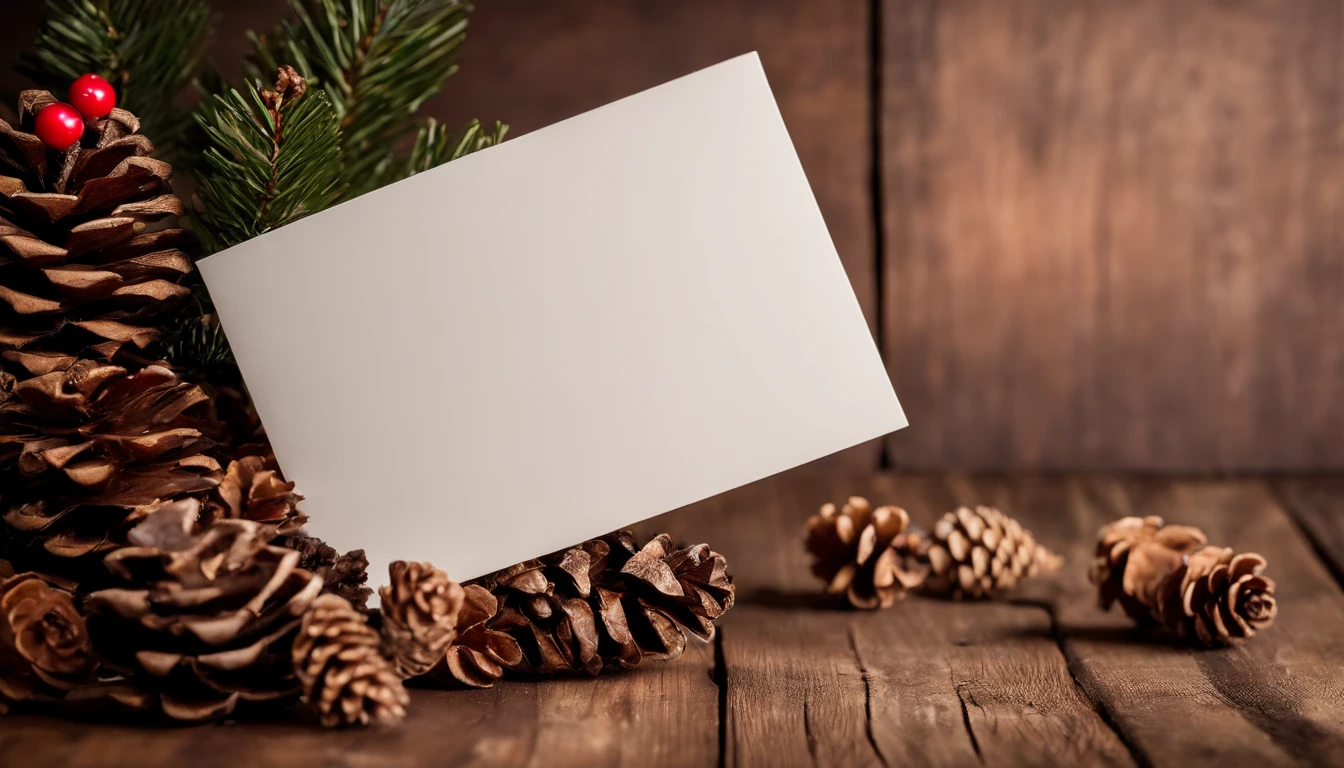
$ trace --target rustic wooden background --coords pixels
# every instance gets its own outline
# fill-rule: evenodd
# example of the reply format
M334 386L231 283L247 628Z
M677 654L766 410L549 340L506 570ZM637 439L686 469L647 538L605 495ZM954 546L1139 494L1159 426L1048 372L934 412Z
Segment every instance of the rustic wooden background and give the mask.
M479 0L459 73L428 111L449 120L502 118L521 134L742 52L759 50L821 207L913 425L885 442L854 449L837 460L851 465L982 469L1299 470L1344 467L1344 293L1344 1L1320 0ZM226 69L237 59L247 27L266 29L285 12L282 0L215 0L222 16L214 52ZM32 41L39 3L7 3L0 35L0 72Z

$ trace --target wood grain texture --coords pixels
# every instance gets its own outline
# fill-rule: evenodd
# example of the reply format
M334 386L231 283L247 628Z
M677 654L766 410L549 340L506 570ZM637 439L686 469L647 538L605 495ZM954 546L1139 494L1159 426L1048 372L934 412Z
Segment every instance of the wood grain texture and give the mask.
M0 766L70 766L100 768L126 765L283 768L323 767L398 768L405 766L575 766L713 766L718 756L717 688L710 675L713 663L712 646L693 647L677 662L596 680L578 679L550 682L507 682L485 691L413 691L408 720L394 727L332 731L302 720L294 711L283 713L274 722L177 728L150 728L125 725L84 724L34 716L8 716L0 721Z
M979 763L1131 765L1126 749L1077 688L1050 631L1049 613L1038 605L967 605L911 598L889 611L854 614L819 594L800 543L802 523L822 502L858 493L877 500L898 499L916 518L930 521L951 503L952 496L940 482L921 478L853 477L793 473L734 492L718 501L722 511L709 511L700 535L728 557L740 589L739 605L721 623L727 711L725 755L727 765L966 765Z
M1103 0L887 0L883 4L881 136L885 235L883 307L887 363L913 425L888 443L897 467L1158 469L1185 470L1338 467L1344 460L1344 409L1335 393L1344 374L1344 5L1332 0L1141 0L1119 3Z
M1124 480L1100 478L949 480L961 500L997 504L1039 531L1041 540L1058 548L1070 561L1063 574L1040 593L1057 618L1056 629L1078 682L1143 761L1154 766L1225 765L1339 765L1344 758L1344 596L1263 483L1255 481L1190 483L1161 480ZM1097 528L1111 520L1128 514L1154 514L1203 528L1212 542L1264 554L1277 585L1281 609L1275 625L1248 643L1227 650L1195 650L1137 631L1118 610L1103 615L1095 606L1095 592L1085 580Z
M398 728L325 732L284 712L272 721L183 729L72 722L27 715L0 719L0 765L235 765L285 766L731 765L1153 765L1344 765L1344 595L1264 482L1139 479L1096 476L831 475L791 472L645 523L643 531L668 530L683 540L708 541L727 556L739 584L739 605L722 620L718 644L696 644L674 664L650 664L635 673L590 679L509 682L485 691L415 691L409 719ZM801 523L821 501L855 493L906 507L925 526L958 503L994 503L1023 520L1070 561L1058 578L1031 581L1009 601L960 603L910 597L886 612L845 611L819 593L798 540ZM1085 577L1097 528L1125 514L1153 514L1203 527L1213 541L1263 553L1278 584L1280 615L1272 628L1237 648L1200 652L1136 630L1120 612L1101 613ZM1311 503L1327 511L1340 507L1338 480L1309 482Z

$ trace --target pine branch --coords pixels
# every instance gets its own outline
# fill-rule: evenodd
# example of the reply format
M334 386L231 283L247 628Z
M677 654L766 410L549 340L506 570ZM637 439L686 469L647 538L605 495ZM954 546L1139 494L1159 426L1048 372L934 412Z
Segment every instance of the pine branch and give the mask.
M213 97L199 108L196 117L207 143L198 193L202 210L198 217L200 237L210 253L244 241L330 206L343 191L339 120L325 92L316 89L309 93L305 81L290 67L280 67L274 90L264 89L258 81L244 95L231 89L227 95Z
M465 38L468 5L461 0L290 0L294 14L271 39L252 35L256 50L248 65L251 77L272 70L283 61L291 64L326 90L341 122L347 198L367 192L397 178L403 170L393 154L400 142L416 130L413 117L422 104L441 89L446 79L456 70L452 57Z
M402 178L422 172L483 149L496 145L502 141L508 129L507 125L497 121L493 131L486 132L478 121L473 120L464 131L455 134L431 117L421 128L401 174Z
M181 162L181 142L191 123L190 112L175 105L175 100L198 68L210 32L211 12L205 0L46 0L47 14L39 29L36 52L22 56L19 69L44 88L62 96L72 81L84 73L94 72L109 80L118 91L118 105L136 114L143 126L142 132L154 141L160 156Z

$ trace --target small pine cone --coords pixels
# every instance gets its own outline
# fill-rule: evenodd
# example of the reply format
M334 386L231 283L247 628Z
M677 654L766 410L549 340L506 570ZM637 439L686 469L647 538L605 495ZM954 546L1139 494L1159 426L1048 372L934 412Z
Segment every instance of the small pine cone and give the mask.
M1010 590L1023 580L1038 574L1054 573L1062 566L1062 559L1041 545L1014 519L994 507L978 506L974 508L961 507L944 515L935 526L925 554L933 572L924 585L929 592L960 598L977 598L998 596Z
M273 529L276 536L287 536L297 534L308 518L297 510L297 504L303 497L293 492L295 483L283 480L273 456L248 455L230 462L215 493L219 503L210 510L208 519L242 519L255 521Z
M323 592L337 595L347 600L360 611L367 611L367 602L373 591L367 586L367 573L368 561L363 549L352 550L342 555L319 538L301 535L280 537L277 544L300 552L299 566L315 573L322 578L324 583Z
M428 563L397 561L390 565L391 584L380 588L382 621L380 628L385 655L390 658L403 678L415 677L428 672L445 658L446 651L456 638L456 626L464 598L463 589L444 572Z
M1252 553L1235 553L1232 549L1208 546L1184 558L1182 566L1168 575L1159 585L1153 606L1158 621L1184 638L1195 640L1207 647L1227 645L1255 635L1257 630L1269 627L1277 613L1274 581L1262 575L1266 562L1262 556Z
M194 267L187 251L195 248L191 232L178 228L154 228L147 225L184 213L182 203L170 190L171 165L150 157L154 146L139 132L138 118L119 108L105 118L88 121L82 140L65 153L48 149L33 132L36 115L59 100L46 91L30 90L20 94L18 126L0 122L0 357L28 375L39 375L60 361L74 356L126 363L157 338L190 300L191 290L183 283Z
M909 517L905 510L894 506L885 506L874 509L866 498L853 496L841 508L829 502L807 521L804 545L813 558L812 572L825 583L829 594L845 594L852 606L863 609L886 608L905 596L906 591L922 584L928 573L927 566L915 557L920 542L917 534L907 532Z
M1203 546L1204 535L1196 529L1180 526L1162 526L1159 518L1126 518L1102 529L1099 552L1122 531L1145 531L1129 546L1127 554L1107 571L1099 560L1093 579L1103 591L1103 608L1108 606L1106 589L1118 578L1123 592L1117 597L1129 616L1141 625L1166 627L1182 638L1210 647L1233 644L1272 624L1277 611L1274 581L1262 575L1266 560L1258 554L1238 554L1227 548Z
M318 597L304 617L299 633L293 644L293 665L305 698L318 712L325 728L392 722L404 717L409 697L393 664L381 654L379 633L368 625L366 617L346 600L336 595L328 594Z
M447 651L445 658L431 674L435 679L454 682L467 687L488 688L501 678L507 668L518 668L523 662L522 648L512 636L504 632L491 629L486 624L497 615L499 604L494 595L479 585L469 584L464 587L464 598L456 626L456 639Z
M9 577L0 583L0 713L5 712L12 703L29 699L50 700L77 686L92 683L96 665L93 659L88 632L84 619L76 609L70 593L50 585L35 573L25 573Z
M1196 527L1165 524L1161 516L1142 517L1125 517L1109 524L1099 531L1095 557L1089 575L1090 581L1099 588L1099 606L1106 611L1117 601L1131 618L1141 624L1157 623L1150 607L1156 604L1156 590L1165 577L1180 566L1184 557L1206 545L1206 536Z

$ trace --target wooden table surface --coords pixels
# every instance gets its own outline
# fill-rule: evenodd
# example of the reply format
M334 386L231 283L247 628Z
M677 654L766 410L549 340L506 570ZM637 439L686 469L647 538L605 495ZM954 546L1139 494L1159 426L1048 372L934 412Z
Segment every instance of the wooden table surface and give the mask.
M151 729L24 716L0 719L0 765L382 766L867 765L1344 765L1344 596L1336 579L1344 573L1344 479L1186 480L1101 476L991 477L937 475L849 477L795 471L654 520L652 526L712 545L727 556L739 587L738 605L724 619L716 642L693 647L678 661L594 679L506 683L484 691L415 691L408 720L397 728L331 732L295 723L291 715L266 723ZM993 503L1018 516L1070 561L1058 578L1033 584L1010 602L962 603L911 598L884 612L850 613L819 597L797 537L803 521L822 501L856 493L903 506L926 524L955 503ZM1156 641L1133 631L1122 615L1100 613L1085 577L1094 534L1101 523L1125 514L1153 514L1203 527L1212 541L1265 554L1279 589L1280 614L1271 629L1239 648L1201 652Z

